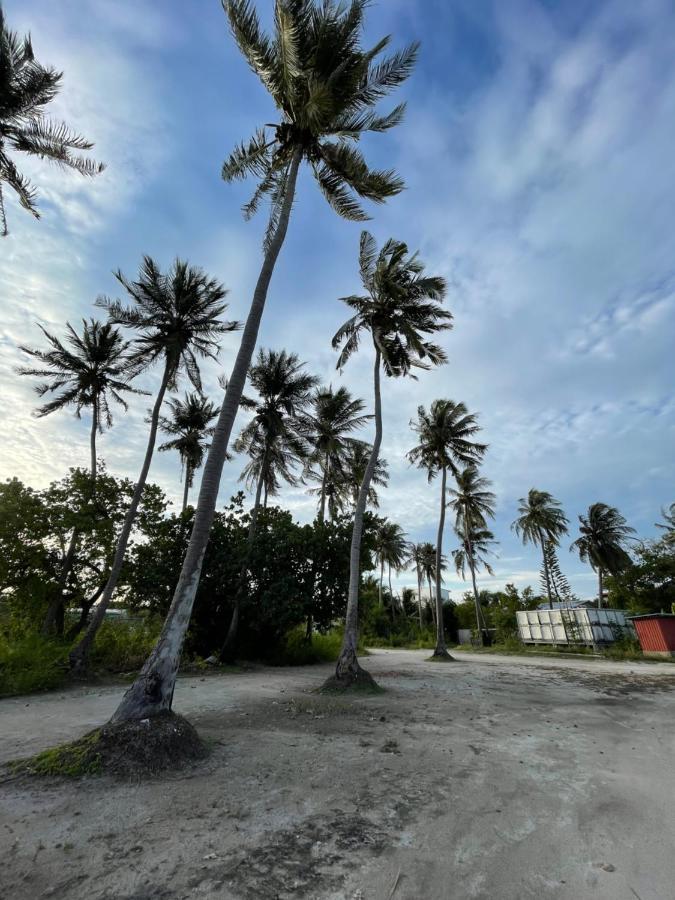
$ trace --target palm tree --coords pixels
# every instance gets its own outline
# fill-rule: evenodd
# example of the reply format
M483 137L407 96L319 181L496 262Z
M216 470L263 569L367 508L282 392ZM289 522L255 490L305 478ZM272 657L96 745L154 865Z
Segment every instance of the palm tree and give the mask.
M185 393L184 399L171 398L168 402L172 417L160 417L160 427L163 432L173 438L157 447L159 451L177 450L181 461L184 486L182 505L182 513L187 507L189 490L192 486L195 472L202 466L205 451L209 448L206 439L214 433L210 423L218 416L218 407L199 393Z
M335 391L329 386L317 389L312 401L312 411L308 417L310 428L308 437L313 449L308 459L305 475L320 485L311 492L319 495L318 520L324 522L327 503L332 517L341 506L341 487L345 482L350 452L357 441L350 435L373 417L362 413L366 405L363 400L353 398L347 388L341 387Z
M13 190L22 206L38 219L40 215L36 206L36 191L27 178L21 174L8 154L12 151L22 152L42 159L46 158L86 176L92 176L103 171L104 165L73 154L73 151L90 150L94 145L71 130L66 124L53 122L46 117L43 110L58 94L63 73L43 66L35 59L30 37L20 38L6 26L3 10L0 5L0 233L5 237L8 233L3 191L3 184Z
M424 406L419 406L417 422L410 423L419 437L419 442L407 455L409 461L426 470L429 483L440 473L441 477L441 499L436 551L437 555L436 572L436 608L437 640L433 658L451 659L446 647L443 623L440 578L441 573L440 560L442 553L447 497L447 477L448 469L457 478L459 465L467 465L480 461L488 447L473 440L473 436L480 430L474 414L470 414L465 404L447 400L434 400L428 413Z
M225 642L221 651L221 659L230 659L234 649L240 616L241 599L248 569L248 558L254 541L261 498L264 494L263 507L267 506L268 496L277 494L281 480L291 485L297 485L299 480L295 470L303 465L309 454L307 435L309 427L305 413L318 379L304 371L305 366L293 352L260 349L255 364L251 366L249 376L251 384L258 394L258 400L242 397L241 405L255 414L234 443L236 453L247 453L250 459L241 476L249 489L255 489L255 498L248 530L246 556L235 595L233 612Z
M127 409L127 404L123 395L127 393L146 393L133 388L129 383L138 372L138 366L129 359L129 344L111 323L100 323L92 319L88 322L84 319L81 336L68 322L66 339L64 343L40 326L49 346L46 351L23 346L19 348L39 363L39 368L20 367L17 373L45 379L36 388L37 396L54 395L35 411L41 417L69 407L74 407L76 417L80 418L83 409L91 409L90 450L91 499L95 500L97 472L97 435L112 424L112 401ZM75 527L64 555L54 597L50 603L42 626L43 634L51 633L56 625L60 633L63 626L63 593L77 552L78 532Z
M426 545L422 543L411 543L409 549L409 562L414 566L417 580L417 594L419 621L420 630L423 628L422 597L422 582L424 575L425 549Z
M476 580L476 569L480 564L492 575L492 570L485 560L485 556L494 540L492 532L488 530L486 520L494 517L494 509L495 495L488 489L491 485L487 478L481 477L475 465L469 465L455 475L457 488L451 488L449 506L455 511L455 529L462 542L461 549L452 553L458 570L464 578L465 563L470 568L476 612L477 632L480 644L483 645L483 634L484 626L481 622L482 617Z
M392 171L372 171L354 144L366 133L387 131L401 122L405 108L402 103L387 115L378 115L376 105L411 75L417 52L416 43L387 58L380 58L390 39L381 40L369 50L362 49L361 38L368 0L353 0L348 7L333 0L276 0L274 40L263 33L251 0L222 0L236 41L246 60L271 95L280 114L279 124L260 129L248 143L237 147L223 166L223 178L229 182L254 176L259 183L244 215L252 216L266 198L271 208L264 248L264 258L239 349L205 466L193 529L172 604L157 645L113 716L113 721L141 718L170 709L178 666L213 519L222 470L253 353L273 271L286 236L301 163L306 160L328 203L343 217L355 221L366 218L358 197L380 203L402 191L403 183Z
M436 546L430 542L424 542L420 547L421 572L424 579L426 580L429 593L428 605L432 613L432 617L435 627L437 627L437 615L435 599L438 593L433 590L432 585L437 582L437 555ZM443 583L442 573L447 569L447 561L445 556L441 554L440 563L440 583Z
M530 543L541 548L543 561L549 607L553 609L553 600L550 575L544 550L547 540L557 547L561 537L568 532L568 520L562 511L560 502L553 497L550 493L532 488L529 492L527 497L519 500L519 516L513 523L511 527L520 538L521 535L524 544Z
M364 513L382 439L382 415L380 385L381 368L388 377L413 376L413 368L426 369L446 362L446 354L441 347L428 340L427 336L451 327L452 315L441 307L446 291L446 282L441 276L425 276L423 265L416 254L410 255L406 243L389 239L378 253L374 237L365 231L361 235L359 259L361 279L367 295L342 298L355 313L338 331L333 339L333 348L341 348L337 364L340 370L358 349L361 337L365 332L372 339L374 352L374 399L376 432L370 459L363 478L355 511L350 556L350 578L345 630L342 649L337 663L334 683L344 688L360 681L367 683L373 679L359 666L356 653L358 617L358 595L360 576L360 552Z
M668 545L675 545L675 502L670 504L668 509L662 509L663 523L656 523L656 527L665 531L666 532L663 539Z
M382 588L385 564L388 566L390 600L393 619L395 612L394 599L391 582L391 572L392 566L399 572L407 562L408 552L408 545L405 534L401 526L385 519L381 521L375 535L375 549L376 557L380 565L379 596L379 602L382 606Z
M616 574L630 567L632 562L625 548L627 542L636 530L628 526L625 519L616 508L602 503L595 503L590 506L586 516L580 514L580 537L573 542L570 549L578 552L581 560L590 562L591 566L598 574L598 608L602 608L603 596L603 576L605 572Z
M352 441L348 447L346 457L343 490L345 507L348 503L355 509L358 502L358 496L372 452L372 445L363 441ZM376 487L388 487L389 480L388 465L386 459L378 457L371 478L367 501L368 506L375 509L379 509L379 498Z
M144 461L120 532L108 581L85 634L70 654L71 666L78 671L85 666L88 652L111 600L121 572L127 546L153 456L162 404L167 390L175 390L180 377L185 374L196 390L202 392L198 358L216 359L219 349L218 342L221 336L238 328L238 323L220 320L228 305L224 301L226 290L216 279L211 278L198 268L189 266L186 261L176 260L168 272L164 275L150 256L144 256L137 281L129 281L119 270L115 276L134 302L132 306L124 306L120 301L102 297L96 304L107 311L111 322L136 331L135 348L130 355L131 362L149 367L159 360L163 361L163 372L150 419L150 429Z

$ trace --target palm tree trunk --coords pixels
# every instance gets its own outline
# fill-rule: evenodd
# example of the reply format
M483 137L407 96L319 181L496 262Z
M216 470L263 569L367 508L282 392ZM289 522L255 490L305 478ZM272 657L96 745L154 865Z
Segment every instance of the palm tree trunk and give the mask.
M434 594L432 588L431 572L427 572L427 578L429 594L429 599L428 604L431 610L432 614L432 619L434 628L437 628L437 623L436 608L435 603L433 600Z
M553 604L551 587L550 574L549 572L545 549L545 540L541 529L538 529L540 544L542 549L544 569L547 593L548 600L550 609L553 609Z
M421 586L421 574L418 567L417 572L418 594L417 596L418 602L419 624L421 631L423 628L423 614L422 609Z
M187 508L189 489L191 477L191 471L190 466L188 463L185 468L185 482L183 495L182 508L183 513Z
M69 654L71 669L79 672L85 668L89 651L111 601L120 576L129 539L147 479L155 447L160 412L171 373L171 363L166 359L163 376L151 415L151 426L145 456L139 478L134 488L130 505L127 511L117 543L108 581L100 601L95 608L88 627L82 639Z
M384 565L384 561L383 557L380 561L380 569L379 592L379 604L381 608L383 605L383 598L382 593L383 585Z
M465 548L470 570L473 588L479 646L484 646L482 615L476 581L475 572L475 566L473 556L473 547L471 542L468 522L468 518L465 508L464 513L464 532Z
M251 551L256 532L258 513L260 506L265 471L263 466L257 482L255 499L250 521L244 559L241 569L235 594L233 611L226 638L220 653L220 659L224 662L234 662L234 651L240 618L240 612L241 600L247 576Z
M64 590L74 561L79 536L78 529L74 527L64 559L54 598L48 608L41 630L43 635L48 635L55 631L60 637L63 633L64 623ZM97 468L96 445L99 418L98 403L95 398L92 407L92 421L90 433L90 468L91 500L95 500L96 490Z
M183 645L190 619L215 511L222 471L235 418L238 411L249 367L255 348L272 274L287 232L301 158L301 150L296 148L288 173L284 197L277 227L268 245L233 370L227 388L204 469L191 537L171 606L158 641L134 683L126 693L112 720L117 721L142 718L170 710Z
M360 556L364 517L370 486L377 462L382 439L383 430L380 382L380 367L381 353L376 343L374 367L374 376L375 436L372 449L360 488L354 516L350 554L350 567L348 599L343 642L340 654L336 665L335 680L339 685L348 686L357 682L366 683L372 682L372 678L360 667L357 656L358 630L358 606L360 579Z
M603 570L599 566L598 571L598 609L602 609L603 603Z
M435 574L436 586L436 624L437 634L436 647L433 654L434 658L452 659L447 650L445 639L441 590L441 580L442 550L446 505L447 479L447 467L443 465L441 483L441 499L436 551L436 570Z
M391 577L391 564L388 564L388 579L390 595L392 622L396 621L395 620L395 612L394 597L392 588Z
M323 523L325 519L326 493L326 486L328 474L328 456L327 454L324 466L321 487L319 514L319 522Z

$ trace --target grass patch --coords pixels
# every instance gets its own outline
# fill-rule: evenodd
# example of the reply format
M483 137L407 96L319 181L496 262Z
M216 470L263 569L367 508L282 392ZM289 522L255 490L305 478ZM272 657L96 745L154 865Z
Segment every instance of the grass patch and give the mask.
M56 689L62 686L66 681L69 669L67 656L68 652L68 645L59 641L47 639L37 633L28 633L10 639L6 636L0 634L0 697L12 696Z
M22 774L46 777L78 777L101 774L102 766L102 758L98 748L98 744L100 737L100 729L96 729L76 741L46 750L30 758L9 763L10 770L15 774Z

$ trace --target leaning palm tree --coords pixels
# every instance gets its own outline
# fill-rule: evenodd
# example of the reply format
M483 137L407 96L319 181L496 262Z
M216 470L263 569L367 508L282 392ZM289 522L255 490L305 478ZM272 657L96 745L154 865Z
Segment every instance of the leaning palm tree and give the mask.
M138 365L129 359L129 344L111 323L102 323L92 320L84 321L81 335L68 323L65 343L40 326L50 347L45 351L22 346L21 350L37 361L39 367L20 367L17 373L44 379L36 388L37 396L53 395L50 399L35 411L41 417L72 406L79 419L83 409L91 409L90 451L91 498L95 500L97 472L97 435L112 424L112 402L118 403L126 411L127 405L124 394L133 393L137 394L146 393L131 387L130 382L138 371ZM64 556L54 597L50 603L42 627L43 633L51 633L62 618L59 614L63 606L63 592L74 562L78 541L78 529L74 528Z
M446 362L445 351L427 337L451 327L452 315L441 307L446 291L446 283L442 277L425 275L423 265L416 254L411 255L405 243L390 238L379 251L372 235L365 231L361 234L359 260L361 279L367 295L342 298L355 313L338 331L333 339L333 348L341 348L337 365L341 369L358 349L362 335L369 335L374 351L374 385L375 437L371 454L361 485L355 511L350 556L350 578L344 638L333 681L335 686L346 687L359 682L369 683L372 679L360 666L357 659L358 595L360 576L360 555L363 520L369 492L382 441L382 413L380 383L381 370L389 377L414 376L413 369L426 369Z
M632 561L625 547L631 535L635 533L635 529L627 525L626 520L617 509L602 503L595 503L589 507L587 515L579 515L580 537L573 542L570 549L577 551L581 560L590 562L591 566L598 574L598 608L602 608L603 596L603 579L604 573L616 574L630 567Z
M184 399L172 398L168 401L171 417L160 417L160 429L172 439L158 446L159 451L177 450L180 456L184 485L182 507L182 513L187 509L189 491L193 484L195 472L201 467L205 453L208 448L207 438L213 434L212 422L218 415L218 407L198 392L185 393Z
M511 526L517 535L522 538L524 544L530 543L541 548L549 607L553 609L553 596L550 573L544 549L547 541L556 546L563 535L567 534L568 528L568 520L562 511L560 502L547 492L532 488L529 492L527 497L519 500L519 516Z
M416 43L389 57L381 57L390 40L384 39L368 50L360 44L368 0L353 0L349 6L334 0L275 0L275 38L265 36L250 0L222 0L236 41L246 60L271 95L280 115L278 124L260 129L248 143L238 146L223 166L223 178L230 183L253 175L259 183L244 215L253 215L265 199L271 203L264 247L264 257L239 349L204 470L193 529L173 601L157 645L112 718L116 721L141 718L170 709L180 656L192 609L214 514L222 469L253 353L273 271L286 236L301 162L307 162L326 200L339 215L352 221L367 218L360 204L360 198L380 203L402 191L404 182L392 171L373 171L355 146L362 135L387 131L402 122L404 104L384 115L377 114L376 105L411 75L417 52Z
M167 390L175 390L180 377L185 374L196 390L201 392L202 388L198 359L216 359L221 336L238 328L238 323L222 321L221 317L227 307L224 286L199 269L177 259L166 274L162 273L154 260L145 255L137 280L131 282L119 270L115 276L133 301L132 306L125 306L118 300L100 298L96 303L108 312L111 322L136 331L135 347L130 356L131 363L149 367L159 360L163 365L162 376L150 418L150 429L144 460L118 539L108 581L85 634L70 654L71 665L76 671L84 668L90 647L101 624L116 587L121 572L126 550L153 456L162 404Z
M235 452L248 454L249 460L240 478L254 493L255 498L249 524L245 557L234 598L232 615L225 642L221 651L221 659L232 659L240 619L241 601L249 566L249 558L255 537L261 498L266 509L268 497L277 494L282 482L294 486L300 482L298 472L307 460L310 451L307 435L310 426L305 412L319 379L304 371L305 366L295 353L261 349L249 374L250 383L258 395L257 399L242 397L242 406L254 414L233 445Z
M36 218L40 216L36 204L36 191L27 178L21 174L9 154L13 151L56 162L59 166L72 169L85 176L92 176L101 172L105 166L72 153L91 149L94 145L70 129L66 124L54 122L45 116L44 109L58 94L63 73L42 65L35 59L30 36L21 38L6 27L3 10L0 5L0 233L5 237L8 233L3 191L4 185L13 190L22 206Z
M324 522L327 504L331 515L335 514L341 506L341 487L347 478L349 453L356 441L351 435L373 417L363 413L365 406L364 400L353 398L347 388L341 387L334 391L331 385L317 390L312 401L312 408L308 418L310 429L308 436L313 448L308 460L306 476L319 485L312 491L319 496L318 519Z
M418 407L418 419L411 425L419 437L419 443L407 454L408 460L426 471L430 483L440 472L441 478L441 498L436 551L437 555L436 570L436 608L437 640L433 658L442 659L451 659L446 646L443 623L440 583L441 568L440 561L442 553L447 497L447 478L448 470L457 478L460 465L467 465L480 461L486 452L487 446L474 440L474 436L480 429L474 414L470 414L465 404L447 400L434 400L428 412L424 406Z
M480 564L491 574L493 573L484 558L494 540L492 534L487 528L487 518L494 518L494 508L495 496L489 489L492 483L480 475L475 465L469 465L456 474L456 487L449 490L451 498L449 505L455 512L455 531L462 541L461 549L452 553L458 570L464 578L464 566L468 565L471 575L475 606L478 639L482 646L483 640L484 623L480 623L482 616L476 580L476 569Z

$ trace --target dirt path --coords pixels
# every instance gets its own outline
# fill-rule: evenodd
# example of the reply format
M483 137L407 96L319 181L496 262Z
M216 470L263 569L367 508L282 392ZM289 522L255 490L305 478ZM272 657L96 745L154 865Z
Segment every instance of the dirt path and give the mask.
M565 900L671 900L675 895L675 677L673 666L463 655L455 666L427 663L424 652L377 651L366 663L387 693L357 700L336 699L312 693L329 668L265 669L240 674L182 679L176 693L176 710L187 715L214 749L208 761L180 776L139 784L93 779L72 783L31 784L10 782L0 785L0 896L21 900L47 897L89 900L136 900L194 898L349 900L539 900L544 897ZM104 721L119 700L119 688L75 690L0 702L0 762L76 737Z

